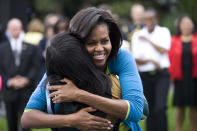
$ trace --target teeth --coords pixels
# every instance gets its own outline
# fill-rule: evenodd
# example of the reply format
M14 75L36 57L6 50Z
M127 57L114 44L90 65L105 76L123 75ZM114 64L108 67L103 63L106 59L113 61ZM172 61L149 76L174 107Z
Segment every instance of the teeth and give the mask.
M94 55L95 58L103 58L104 56L104 54L100 54L102 55Z
M94 54L94 58L97 59L104 59L105 57L105 53L101 54Z

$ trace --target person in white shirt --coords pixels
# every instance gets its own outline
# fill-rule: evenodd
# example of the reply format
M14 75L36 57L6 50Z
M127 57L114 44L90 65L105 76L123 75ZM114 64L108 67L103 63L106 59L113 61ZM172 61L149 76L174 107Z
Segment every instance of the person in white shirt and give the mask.
M145 25L143 29L133 35L132 41L132 45L131 49L134 56L136 60L140 74L143 83L144 93L148 101L149 105L150 114L147 120L147 131L167 131L167 125L166 108L168 89L170 80L169 78L169 74L167 69L170 65L167 53L170 47L171 37L170 32L168 28L159 26L158 23L157 12L153 9L149 9L145 11L144 19Z

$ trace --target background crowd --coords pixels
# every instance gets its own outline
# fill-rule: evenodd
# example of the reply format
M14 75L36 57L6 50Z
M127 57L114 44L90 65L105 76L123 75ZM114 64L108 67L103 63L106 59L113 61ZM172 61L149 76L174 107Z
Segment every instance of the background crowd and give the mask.
M151 131L165 131L169 130L167 111L167 100L169 89L173 90L173 106L175 107L176 113L170 115L175 115L175 131L184 131L183 124L185 119L186 108L189 109L189 120L190 122L188 130L193 131L197 131L197 100L195 100L197 93L197 38L194 16L189 12L185 12L178 16L174 16L174 21L168 22L168 27L175 27L173 28L168 28L160 25L162 19L159 11L145 4L134 3L130 5L130 10L131 22L130 23L121 18L110 5L104 4L98 5L97 7L108 11L118 23L120 27L123 39L122 48L128 50L134 56L143 85L144 94L149 104L150 115L145 121L146 125L144 130ZM18 118L20 118L26 104L32 92L41 79L43 75L46 71L45 66L46 49L50 46L50 39L56 34L67 31L70 17L60 13L47 13L43 18L35 17L29 18L29 22L25 25L23 20L16 17L10 18L8 22L3 25L6 29L2 31L0 38L0 92L1 110L5 108L6 115L5 116L10 131L13 131L20 127L18 123Z

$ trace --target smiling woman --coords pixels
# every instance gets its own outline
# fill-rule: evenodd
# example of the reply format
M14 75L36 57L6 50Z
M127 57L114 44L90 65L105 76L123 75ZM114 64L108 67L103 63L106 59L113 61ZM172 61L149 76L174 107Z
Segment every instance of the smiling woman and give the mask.
M177 35L172 37L172 39L171 44L172 42L171 48L169 52L169 56L171 64L169 69L171 77L173 80L175 87L174 103L173 103L176 108L176 130L182 130L182 126L185 119L185 111L187 106L189 109L189 116L191 123L191 131L195 131L196 130L197 116L197 103L196 99L197 95L197 46L197 35L194 31L195 27L194 23L192 19L189 15L183 15L179 18L177 26Z
M45 75L33 94L32 95L26 107L26 111L23 115L22 122L24 127L55 127L59 128L64 127L72 127L76 128L80 130L105 130L103 129L111 130L112 126L110 121L88 113L96 110L95 109L99 110L109 115L117 118L120 120L121 124L114 126L114 130L135 131L142 131L138 123L142 116L143 110L143 93L141 80L138 73L135 62L133 58L129 52L125 51L119 49L122 40L120 31L117 24L109 13L103 10L92 7L81 10L71 19L69 26L69 32L74 36L81 40L81 46L84 46L94 63L97 68L104 73L111 74L115 74L119 75L121 87L121 93L122 99L116 100L100 96L90 92L82 90L77 86L71 80L65 79L64 80L67 84L63 85L49 86L48 90L53 91L50 95L55 107L57 107L57 103L70 102L76 102L85 104L96 109L89 108L83 109L76 113L65 115L53 115L44 113L46 110L47 105L45 92L43 94L43 89L45 90L45 81L47 76ZM101 88L99 84L97 88Z

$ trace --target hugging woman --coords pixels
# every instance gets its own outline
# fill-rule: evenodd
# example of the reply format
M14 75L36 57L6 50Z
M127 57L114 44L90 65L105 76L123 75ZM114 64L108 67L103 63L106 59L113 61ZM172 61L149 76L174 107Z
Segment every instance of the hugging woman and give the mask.
M119 50L120 44L122 40L120 31L117 24L113 19L110 14L103 10L92 7L81 10L71 19L69 26L69 32L73 35L78 38L82 41L81 43L85 48L93 61L96 68L105 73L106 72L120 76L119 77L121 88L121 95L122 99L116 100L104 97L79 89L72 81L63 79L67 84L53 86L49 86L47 90L53 91L50 95L55 106L59 103L66 102L75 102L82 103L101 111L107 114L116 118L120 119L123 124L120 124L122 128L121 129L125 131L129 130L136 131L142 131L138 123L141 118L143 114L143 110L144 104L142 84L137 70L135 61L129 52L123 50ZM80 130L99 130L110 129L112 128L111 123L107 119L90 114L89 112L95 109L82 109L76 113L65 115L59 115L49 114L45 113L47 105L46 99L45 88L45 81L48 77L45 75L36 89L32 95L27 105L24 113L22 119L22 125L25 127L44 128L49 127L49 128L54 127L60 128L61 127L72 127L76 128Z

